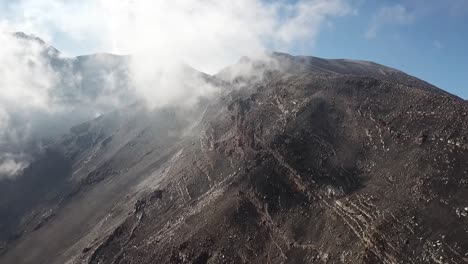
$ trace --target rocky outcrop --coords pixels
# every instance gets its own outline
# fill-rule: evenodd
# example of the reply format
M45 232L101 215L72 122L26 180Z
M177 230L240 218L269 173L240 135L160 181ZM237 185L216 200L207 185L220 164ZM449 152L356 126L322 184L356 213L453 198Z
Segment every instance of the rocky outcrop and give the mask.
M79 136L104 130L103 119L76 129L65 145L66 153L73 153L76 184L85 183L54 216L30 237L23 238L0 258L0 262L15 259L19 263L32 263L30 256L35 256L45 263L216 263L468 263L468 174L468 106L466 102L400 72L371 63L331 61L289 56L287 65L299 65L304 68L299 71L285 69L257 63L261 76L240 76L229 80L234 89L198 109L199 118L195 125L182 122L148 122L154 113L146 116L144 121L127 126L134 118L130 115L121 119L115 130L110 127L84 149L77 148ZM27 248L48 234L62 242L62 246L34 245L48 254L18 256L19 250ZM57 233L63 230L75 233L72 238ZM167 120L167 113L158 113L160 120ZM83 209L87 217L75 215ZM167 131L184 131L174 135ZM70 221L74 215L79 222ZM90 224L85 229L80 223ZM335 69L348 69L344 73Z
M161 184L168 193L163 199L146 203L142 210L146 216L130 234L134 237L117 250L102 246L97 254L111 254L122 251L120 260L113 262L100 258L102 263L394 263L465 263L468 259L468 239L465 228L467 219L462 215L466 195L465 188L467 155L463 139L466 135L466 115L468 108L463 101L424 89L414 89L406 84L366 77L309 74L287 75L278 74L248 95L232 95L227 104L216 111L216 115L206 115L199 142L183 149L182 155L171 167L166 181ZM130 216L125 223L132 223L135 216Z

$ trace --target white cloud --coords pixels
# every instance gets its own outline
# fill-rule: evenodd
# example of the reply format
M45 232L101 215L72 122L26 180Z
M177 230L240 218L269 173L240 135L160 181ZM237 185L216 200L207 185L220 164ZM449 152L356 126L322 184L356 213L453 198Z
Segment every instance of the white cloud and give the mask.
M56 37L60 35L78 43L80 45L91 43L97 50L107 48L99 45L103 44L98 41L107 31L106 27L105 6L100 5L99 1L89 0L77 1L55 0L16 0L9 3L0 11L1 16L0 21L16 31L22 31L29 34L34 34L48 42L54 42ZM69 53L69 50L64 51Z
M176 0L172 1L160 0L135 0L131 1L97 0L68 1L63 0L13 0L4 11L3 18L0 22L15 30L20 30L42 37L51 42L68 43L65 47L68 53L75 53L67 48L78 46L92 46L94 50L133 55L131 66L132 76L138 91L146 99L150 99L152 104L160 104L168 100L177 101L179 95L186 95L186 91L179 89L170 74L181 77L171 71L178 69L174 65L182 62L204 72L215 73L227 65L235 62L242 56L262 56L266 50L288 51L292 47L307 43L310 47L314 42L322 27L331 17L349 14L353 11L347 0L299 0L295 2L255 0ZM162 86L172 85L171 89Z
M131 1L97 0L68 1L63 0L17 0L9 3L0 12L3 18L0 22L12 29L34 34L51 42L65 43L66 53L74 53L72 49L76 46L92 46L94 50L123 54L133 54L130 70L138 92L153 105L167 104L179 101L180 97L189 97L190 93L181 88L180 77L176 64L185 63L203 72L214 73L227 65L235 62L242 56L262 56L266 50L288 51L292 46L297 46L302 43L313 44L322 27L330 17L346 15L353 11L347 0L299 0L295 2L254 0L176 0L172 1L160 0L137 0ZM29 86L33 90L41 96L47 94ZM197 91L205 92L213 90L206 87Z
M64 132L71 126L94 117L94 111L107 110L112 110L114 106L121 106L123 101L113 102L119 95L112 74L99 73L95 75L104 79L101 83L105 87L98 87L99 91L88 91L82 87L79 76L69 68L74 60L63 60L58 72L52 63L58 58L55 50L41 41L30 36L18 34L12 34L10 29L4 23L0 28L0 83L0 178L11 176L21 171L28 163L29 155L22 154L26 149L35 150L39 146L34 141L41 138L52 137ZM63 85L64 82L70 82L70 85ZM97 87L89 87L89 89L97 89Z
M410 13L404 5L397 4L393 6L385 6L381 8L376 14L374 14L371 20L370 25L366 33L366 38L371 39L376 38L379 32L385 28L385 27L403 25L411 24L414 20L414 16L411 12Z
M0 13L0 90L0 148L7 144L25 145L32 135L40 132L45 135L55 130L46 127L63 125L58 120L72 120L71 115L82 110L99 112L111 105L119 106L122 102L114 95L118 92L115 88L118 78L113 73L100 73L106 82L102 95L95 97L83 95L76 86L60 92L71 93L75 98L64 98L57 94L57 86L63 81L80 84L82 77L64 68L65 72L55 72L48 61L44 59L44 47L33 42L25 42L12 38L6 31L21 31L41 37L51 44L58 43L65 48L66 53L76 55L75 47L89 47L93 50L122 54L132 54L129 73L137 94L153 107L175 104L191 104L198 96L212 94L216 89L195 76L186 73L186 68L179 65L184 63L204 72L214 73L243 56L260 57L268 50L288 51L292 47L305 43L312 46L321 29L332 17L351 14L353 10L347 0L299 0L294 2L258 0L134 0L130 1L104 0L83 0L79 1L57 0L15 0L3 4ZM13 173L22 167L8 159L1 169ZM82 107L71 106L69 101L78 102Z
M25 161L24 163L24 157L16 156L9 154L4 154L0 155L0 180L4 179L5 178L11 178L15 176L20 172L28 165Z
M207 73L214 73L227 65L235 62L242 56L258 57L263 55L267 49L287 50L298 42L314 43L323 23L328 17L343 15L350 11L349 5L343 0L304 0L291 4L284 2L265 2L257 0L203 0L155 1L143 0L116 5L110 0L102 0L102 4L109 7L109 33L104 35L111 38L113 51L133 54L132 65L133 75L139 92L143 93L145 98L151 98L150 103L156 105L181 101L181 97L194 98L193 89L187 89L180 83L181 77L175 64L183 62ZM207 86L197 92L209 92L215 90ZM170 90L165 89L170 86Z
M0 84L1 91L0 96L0 146L6 141L13 143L23 142L27 136L30 128L28 122L21 122L27 120L19 120L16 118L19 113L47 112L51 111L49 96L50 91L57 81L57 75L52 69L49 63L44 56L47 51L44 46L37 42L15 37L12 34L6 33L0 27L0 42L2 46L0 49Z
M3 15L4 19L16 29L35 34L53 42L61 38L84 45L92 44L97 50L127 54L151 52L160 59L179 59L185 61L195 67L208 72L213 72L245 55L257 54L267 48L281 48L285 50L296 42L305 41L313 43L324 21L329 17L347 14L353 12L347 0L300 0L293 3L284 1L242 0L235 1L225 0L177 0L173 1L155 0L137 0L131 1L97 0L67 1L63 0L18 0L11 3L7 13Z
M34 41L29 41L15 37L11 34L0 34L0 42L2 46L0 50L0 56L1 60L0 67L0 85L1 89L0 100L0 105L4 105L15 104L19 102L27 102L28 105L39 108L47 108L48 92L52 85L55 79L55 74L42 55L45 51L43 46L39 43Z

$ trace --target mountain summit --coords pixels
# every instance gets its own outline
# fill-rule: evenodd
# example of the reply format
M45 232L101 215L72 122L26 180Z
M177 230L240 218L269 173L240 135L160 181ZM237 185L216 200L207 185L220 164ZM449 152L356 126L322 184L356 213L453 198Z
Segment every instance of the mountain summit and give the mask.
M244 59L213 76L206 76L207 80L222 88L220 96L213 99L204 98L191 109L168 107L149 111L137 105L131 105L74 127L64 136L55 140L15 181L0 181L0 263L466 263L468 259L468 133L468 103L406 73L371 62L347 60L333 60L274 53L266 60Z

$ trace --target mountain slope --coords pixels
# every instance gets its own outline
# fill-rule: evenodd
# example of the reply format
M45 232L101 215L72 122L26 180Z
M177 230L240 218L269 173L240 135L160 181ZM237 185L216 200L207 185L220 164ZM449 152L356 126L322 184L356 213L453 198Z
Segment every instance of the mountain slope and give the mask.
M374 79L355 77L312 75L278 76L249 97L236 99L206 125L201 140L181 153L185 156L173 165L166 183L158 187L163 191L161 200L150 196L139 203L133 215L90 256L91 263L176 263L180 262L207 263L280 262L295 263L325 262L338 263L436 263L440 261L466 262L467 237L466 232L466 148L466 119L459 118L466 115L467 107L461 101Z
M42 204L34 206L52 214L37 213L22 231L22 236L9 241L0 263L134 263L464 263L468 261L468 203L467 151L468 147L467 102L401 72L372 63L273 54L273 63L245 59L211 78L225 87L225 94L208 102L200 102L193 111L182 112L176 109L166 109L149 112L133 106L76 127L53 146L70 164L69 173L57 172L56 177L63 177L67 187L59 186L50 192L59 192Z

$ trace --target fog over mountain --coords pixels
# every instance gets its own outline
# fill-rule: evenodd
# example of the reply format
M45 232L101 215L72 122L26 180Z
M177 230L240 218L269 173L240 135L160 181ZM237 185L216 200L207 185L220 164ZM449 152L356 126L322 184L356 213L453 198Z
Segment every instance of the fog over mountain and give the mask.
M87 1L71 4L53 0L22 0L4 3L6 7L12 10L26 10L20 14L8 11L0 21L0 39L3 47L0 53L0 84L2 91L0 98L0 144L4 150L0 155L0 177L12 177L26 167L30 160L30 152L40 151L43 141L63 133L73 125L138 101L151 109L168 105L191 106L198 96L216 93L216 88L194 74L187 74L187 69L194 67L203 72L213 73L245 55L257 58L265 58L268 47L285 49L298 43L314 41L321 25L331 16L339 16L351 12L351 7L342 0L325 1L267 2L257 0L227 1L203 1L185 0L175 4L159 1L142 0L133 2L97 1ZM39 38L52 39L52 29L73 39L94 39L96 47L132 56L118 56L101 53L92 55L73 57L65 55ZM19 28L41 35L34 36L23 33L10 33Z
M333 30L328 18L357 14L352 1L334 0L265 1L261 0L100 1L19 0L1 3L5 10L25 10L19 13L6 12L0 21L0 264L14 264L235 263L468 263L468 102L425 81L393 68L367 60L333 59L293 55L282 51L296 50L302 45L312 46L323 26ZM84 47L86 42L102 52L75 56L50 44L57 43L67 48L67 38ZM397 10L402 18L412 17L403 6L382 11L385 20L370 30L373 39L392 22L390 11Z
M158 83L176 89L164 97L165 102L149 100L137 87L131 69L132 57L104 54L65 58L58 51L36 37L18 33L9 36L25 47L14 54L32 76L16 84L21 93L5 93L2 98L6 103L24 100L28 104L2 107L8 122L3 137L4 146L2 167L4 178L0 180L0 263L358 263L439 263L444 260L459 264L468 261L466 192L467 172L468 105L465 101L436 87L402 72L373 62L337 59L332 60L274 52L257 58L246 57L212 75L200 72L185 64L174 64L166 69L156 70ZM43 88L37 96L27 87L32 80L35 87Z
M72 126L91 119L125 105L133 103L137 100L136 94L129 81L127 58L106 54L98 54L73 58L65 58L55 49L38 38L21 33L1 34L3 46L1 53L2 63L0 71L1 77L0 84L2 88L0 114L1 123L0 138L0 144L2 148L0 170L2 176L13 176L27 165L31 152L40 151L43 141L47 141L69 130Z

